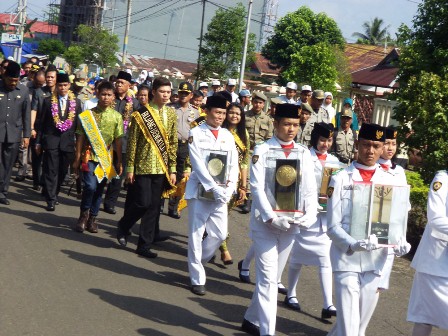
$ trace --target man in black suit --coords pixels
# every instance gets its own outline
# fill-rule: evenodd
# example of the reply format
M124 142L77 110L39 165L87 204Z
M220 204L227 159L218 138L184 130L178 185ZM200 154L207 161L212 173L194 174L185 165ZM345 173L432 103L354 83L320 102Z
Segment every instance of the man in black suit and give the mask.
M68 75L59 73L56 80L56 90L48 97L43 100L42 113L37 130L36 151L44 150L43 160L44 194L47 204L46 211L54 211L60 187L68 171L69 165L73 162L75 146L75 133L77 120L77 116L81 112L81 103L69 89L70 83Z
M31 129L30 125L31 121L30 112L29 91L27 87L19 83L20 77L20 65L10 60L2 71L2 79L0 82L0 204L9 205L10 203L7 197L11 174L13 165L17 157L20 145L24 148L28 147Z

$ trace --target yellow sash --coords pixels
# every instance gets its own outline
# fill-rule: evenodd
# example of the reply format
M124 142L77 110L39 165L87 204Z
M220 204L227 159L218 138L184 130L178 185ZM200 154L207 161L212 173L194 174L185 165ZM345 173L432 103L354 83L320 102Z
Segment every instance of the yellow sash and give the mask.
M99 163L95 169L94 173L100 183L105 177L109 180L118 176L118 175L112 163L112 151L109 151L102 137L97 124L91 110L87 110L78 115L80 120L83 128L90 142L92 148L95 154L98 159Z
M151 106L147 105L132 114L132 115L139 126L145 138L155 150L154 151L161 165L166 177L168 184L164 191L162 196L166 198L176 191L176 186L171 183L169 174L168 163L168 154L169 144L167 140L168 137L166 133L165 128L162 123L157 112Z
M244 153L246 152L246 146L245 146L235 130L234 130L231 132L234 138L235 142L237 146L238 157L238 161L239 165L241 164L244 157Z

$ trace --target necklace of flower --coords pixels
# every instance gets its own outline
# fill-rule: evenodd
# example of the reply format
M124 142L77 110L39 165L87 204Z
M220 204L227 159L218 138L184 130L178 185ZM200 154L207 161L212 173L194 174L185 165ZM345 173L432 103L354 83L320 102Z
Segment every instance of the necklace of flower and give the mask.
M68 108L69 106L68 116L65 121L61 121L59 117L58 99L58 95L55 90L52 95L51 102L51 111L54 123L56 128L63 132L64 132L71 128L72 125L75 118L76 112L76 99L72 91L69 91L68 96Z
M129 91L128 91L125 97L126 102L124 114L123 112L123 121L124 133L126 133L129 123L130 115L132 114L133 110L133 98Z

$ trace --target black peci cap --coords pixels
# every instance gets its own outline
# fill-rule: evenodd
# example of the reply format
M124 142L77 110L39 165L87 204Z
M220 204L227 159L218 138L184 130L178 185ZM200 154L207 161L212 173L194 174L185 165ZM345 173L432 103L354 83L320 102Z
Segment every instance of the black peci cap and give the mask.
M228 100L221 95L216 94L207 98L206 107L207 108L219 108L226 109L229 104Z
M385 128L377 124L371 124L363 123L359 132L359 133L358 137L366 140L379 141L384 142L386 138L386 135Z
M278 118L291 118L298 119L299 117L299 106L295 104L291 104L285 103L286 104L281 104L277 105L276 110L275 117Z
M58 73L56 79L56 83L70 83L70 80L68 74L64 73Z
M19 78L20 76L20 72L21 68L19 64L13 61L8 61L8 64L5 70L4 74L6 77L15 78Z
M319 123L315 123L314 126L312 133L312 135L316 134L314 135L320 136L326 138L332 138L334 133L334 127L332 123L327 123L321 122Z
M128 81L130 83L132 82L132 78L131 74L128 73L124 71L119 71L119 72L117 76L117 80L120 79L122 79Z
M397 137L398 133L396 129L392 127L388 127L386 128L385 129L386 135L386 139L397 139Z

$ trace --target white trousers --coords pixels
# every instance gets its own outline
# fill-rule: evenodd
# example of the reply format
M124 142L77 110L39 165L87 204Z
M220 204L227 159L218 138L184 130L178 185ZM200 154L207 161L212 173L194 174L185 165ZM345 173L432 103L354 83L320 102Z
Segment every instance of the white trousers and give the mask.
M336 324L327 336L363 336L371 317L377 302L378 297L377 292L380 277L372 271L359 273L355 272L343 272L339 271L334 273L335 290L337 314L337 319Z
M191 198L188 202L188 222L189 226L188 249L188 268L192 285L205 285L206 277L205 270L203 264L207 263L221 244L227 237L227 203L210 202ZM207 237L203 239L205 229L207 232Z
M245 314L245 319L260 327L260 335L275 335L278 289L277 285L278 279L278 272L280 265L280 256L288 258L294 239L294 234L278 231L278 233L272 233L269 235L263 232L252 231L253 246L255 253L256 281L256 286L253 294L251 303Z

